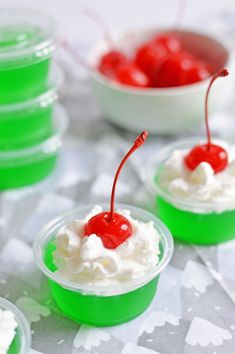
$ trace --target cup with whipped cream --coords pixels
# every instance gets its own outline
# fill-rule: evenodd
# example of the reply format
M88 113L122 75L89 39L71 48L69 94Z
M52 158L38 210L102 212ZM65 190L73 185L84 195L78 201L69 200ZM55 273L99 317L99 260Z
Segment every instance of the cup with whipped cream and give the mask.
M43 228L34 245L34 254L37 265L48 278L53 296L62 313L66 316L78 322L100 326L113 326L131 320L143 312L150 304L156 292L159 275L170 261L173 251L173 241L170 233L163 223L153 215L141 209L132 206L124 205L118 205L118 213L128 220L132 229L131 236L115 248L107 248L100 237L95 234L86 235L85 226L90 219L107 209L108 205L100 206L83 206L61 217L54 219Z
M31 336L30 329L28 323L26 319L19 309L14 305L8 301L3 298L0 298L0 354L28 354L30 349L31 343Z
M223 171L215 172L210 163L203 161L199 163L195 169L190 170L184 162L193 147L199 142L205 140L202 138L192 138L175 142L162 149L150 162L146 172L147 183L156 198L157 208L157 212L161 219L170 229L174 237L186 242L198 244L215 244L229 240L235 237L235 145L231 145L226 142L214 139L215 143L222 147L227 154L227 164Z

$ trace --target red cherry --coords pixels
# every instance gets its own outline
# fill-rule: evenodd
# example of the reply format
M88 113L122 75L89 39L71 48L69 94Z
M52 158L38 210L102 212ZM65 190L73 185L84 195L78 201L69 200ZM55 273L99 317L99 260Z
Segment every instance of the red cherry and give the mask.
M117 71L116 73L116 77L117 81L123 84L142 88L150 86L149 85L149 79L146 74L142 71L135 65L131 63L127 64L125 64L120 66Z
M116 73L117 68L122 64L128 61L125 55L121 52L117 50L112 49L101 57L97 67L100 72L106 76L110 78L114 78ZM115 45L111 36L110 33L109 29L106 22L104 18L100 16L97 12L92 10L93 9L85 8L82 12L85 16L92 20L103 32L105 37L106 42L114 49Z
M162 45L157 46L152 42L145 44L138 49L136 55L135 59L135 63L149 78L151 82L155 75L155 74L159 67L166 58L167 56L167 52L166 48Z
M85 226L85 235L95 234L101 238L104 246L110 249L114 249L122 243L129 237L132 235L132 229L131 225L127 219L123 216L117 213L114 213L112 222L109 221L110 216L110 212L103 212L93 216Z
M201 145L195 146L185 158L185 162L187 166L190 170L194 170L201 162L206 162L210 164L216 174L217 173L223 171L226 167L228 163L228 159L227 152L221 147L217 145L213 144L203 144L205 145Z
M190 66L184 70L181 76L181 84L184 85L191 84L202 81L209 78L211 76L212 72L212 68L206 63L202 61L196 61L192 62Z
M207 136L207 144L199 145L195 146L185 157L184 162L187 168L193 171L201 162L206 162L210 164L214 171L216 173L220 172L224 170L228 164L228 156L226 150L220 146L211 143L211 135L209 127L208 118L208 99L211 88L215 80L219 77L223 77L228 75L228 71L226 69L222 69L213 76L210 82L206 93L205 106L205 117Z
M172 54L168 56L168 57L163 63L156 74L154 85L156 87L172 87L181 86L182 84L182 80L181 78L183 73L186 68L191 67L194 61L194 58L189 54L184 52L180 52L178 53Z
M181 51L181 45L179 40L177 39L176 35L172 34L168 33L170 34L160 34L155 37L153 42L155 43L158 48L159 45L164 46L168 53L177 53Z
M143 145L147 138L148 134L145 130L140 135L135 141L132 147L125 156L121 162L117 170L114 180L112 190L110 206L110 211L105 211L98 214L91 218L86 224L84 228L84 235L89 236L95 234L100 237L103 243L106 248L113 249L117 247L132 235L132 227L129 221L122 215L114 212L114 202L116 186L118 178L123 166L127 160L136 149Z
M115 50L112 50L102 56L98 65L98 69L101 73L110 78L114 78L116 74L116 72L120 65L121 65L128 62L128 61L124 54L120 52Z

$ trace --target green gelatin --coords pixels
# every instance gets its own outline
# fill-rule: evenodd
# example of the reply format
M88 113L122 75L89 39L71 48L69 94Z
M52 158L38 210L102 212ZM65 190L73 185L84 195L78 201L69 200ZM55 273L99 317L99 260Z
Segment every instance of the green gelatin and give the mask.
M46 156L42 155L38 157L33 158L27 161L27 158L15 159L11 159L10 164L2 164L0 158L0 190L4 190L21 187L33 184L43 179L49 175L54 169L57 161L57 153L52 155Z
M9 349L8 350L7 354L19 354L21 349L21 340L19 331L17 329L15 337Z
M43 25L39 26L28 23L26 22L31 20L26 18L22 19L16 19L14 12L8 15L11 21L16 21L16 24L8 22L4 23L4 17L0 27L0 104L19 102L27 100L37 95L45 90L48 82L49 73L51 61L51 47L49 35L43 27ZM48 45L46 44L48 40Z
M0 104L4 104L8 103L19 102L27 100L44 91L46 88L48 81L49 72L51 59L47 59L39 62L38 63L35 59L35 63L30 63L30 64L26 61L22 63L23 67L8 69L2 69L0 64Z
M0 10L0 152L26 148L34 146L47 139L53 134L53 104L57 97L55 89L50 86L48 81L51 59L51 57L56 45L53 35L53 31L54 25L51 19L34 12L10 9L4 10Z
M1 113L0 109L0 151L5 151L25 148L30 147L36 145L49 138L53 133L53 118L52 120L54 110L52 105L48 105L50 106L44 108L40 107L30 108L26 110L18 111L14 111L6 113Z
M153 299L156 292L159 276L159 274L157 277L145 285L131 292L119 295L111 296L103 296L87 295L64 288L62 286L51 280L49 282L53 296L63 315L77 322L97 326L111 326L120 324L128 321L140 315L150 304ZM53 262L53 257L52 253L56 249L51 240L46 249L44 256L44 262L49 269L54 272L56 268Z
M175 238L184 242L203 245L210 245L225 242L234 238L235 236L235 210L227 211L219 213L214 212L202 214L183 210L176 207L161 197L157 197L156 201L158 208L158 213L160 218L168 227Z

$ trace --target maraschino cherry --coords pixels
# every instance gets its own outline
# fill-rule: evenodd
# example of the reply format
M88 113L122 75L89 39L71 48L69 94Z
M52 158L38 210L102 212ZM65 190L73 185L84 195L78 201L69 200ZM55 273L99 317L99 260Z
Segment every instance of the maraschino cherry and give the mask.
M210 77L213 72L213 70L209 64L201 60L195 58L189 62L185 63L182 63L183 65L181 74L180 79L180 84L183 85L191 84L202 81Z
M142 71L136 65L132 63L129 63L122 65L117 69L116 74L116 78L118 82L126 85L131 86L142 88L149 87L150 85L150 81L147 75Z
M144 144L148 136L148 132L144 130L140 135L135 141L132 147L122 160L117 170L114 180L112 190L110 206L110 211L105 211L98 214L93 217L85 224L84 233L85 236L89 236L95 234L100 237L102 241L104 246L109 249L113 249L117 247L121 244L128 238L132 235L132 227L129 221L123 215L119 214L114 211L114 203L116 186L118 178L123 166L127 160L133 153L137 149Z
M193 171L202 162L206 162L210 164L214 171L215 174L224 170L228 164L228 156L226 150L220 146L211 143L211 135L209 127L208 116L208 99L211 88L215 80L220 77L224 77L228 75L228 71L225 69L221 69L212 77L210 82L206 93L205 104L205 117L207 137L207 143L202 145L198 145L193 148L186 156L184 162L188 169Z
M151 84L155 76L155 74L161 64L166 58L168 53L166 48L162 45L160 43L157 47L156 44L152 41L145 43L137 50L134 61L137 66L149 77Z
M102 29L104 36L109 48L99 59L97 66L98 71L111 80L120 84L143 89L148 88L162 88L175 87L192 84L207 79L213 72L209 65L192 54L183 48L183 42L180 37L180 32L176 30L161 32L141 44L136 50L132 57L127 55L121 50L117 48L110 33L109 29L104 19L95 12L89 9L85 9L81 11ZM179 28L184 14L186 0L180 0L176 24L175 29ZM70 48L70 52L84 67L88 67L77 56Z
M181 44L177 36L172 33L161 33L163 34L158 34L153 40L157 49L158 49L159 46L163 46L167 51L169 54L181 52Z
M124 54L119 51L115 50L110 50L102 56L98 65L98 69L101 73L110 78L114 78L116 77L116 73L120 66L121 66L128 63L128 60Z
M104 54L101 58L98 64L98 70L103 74L108 77L112 79L115 78L116 74L116 70L118 69L120 65L125 64L128 62L127 57L120 51L116 49L108 27L103 17L101 16L96 12L88 8L84 8L82 11L83 15L87 17L101 29L104 34L105 40L111 49Z
M169 55L159 68L159 69L156 73L154 84L155 87L172 87L181 86L181 78L184 72L185 68L185 67L193 65L192 64L193 60L192 56L188 53L181 51L180 52Z

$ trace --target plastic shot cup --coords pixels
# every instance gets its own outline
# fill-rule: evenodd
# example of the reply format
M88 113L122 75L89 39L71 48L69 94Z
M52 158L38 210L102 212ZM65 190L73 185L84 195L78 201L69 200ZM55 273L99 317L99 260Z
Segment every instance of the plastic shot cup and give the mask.
M59 37L57 25L53 19L41 13L32 10L14 9L1 9L0 12L0 104L7 103L18 102L29 99L36 95L46 87L48 80L52 56L56 48Z
M0 298L0 309L3 310L8 310L12 312L14 314L17 325L16 334L14 339L7 353L8 354L28 354L31 346L31 334L28 322L20 310L14 305L8 301L3 298Z
M0 104L0 151L7 151L31 147L49 138L53 133L53 115L55 102L57 101L58 95L57 93L63 81L63 76L60 69L54 66L50 81L45 90L38 95L28 100L18 103L4 104Z
M68 125L68 119L64 110L58 105L55 110L54 115L53 134L48 138L40 143L28 148L5 151L0 151L0 190L4 190L8 189L21 187L33 184L47 177L55 168L61 146L62 146L62 139Z
M182 198L174 196L162 186L159 178L165 163L172 154L174 150L185 149L190 149L204 139L199 137L188 139L178 141L164 148L150 161L145 174L145 180L156 200L156 213L167 226L175 238L187 243L205 245L222 243L235 237L235 203L226 203L204 202L190 199L186 200Z
M53 261L53 253L55 249L55 238L58 231L62 226L78 218L84 219L93 207L91 206L83 206L61 217L56 218L47 224L42 230L35 242L34 247L34 254L37 265L48 279L52 294L62 314L67 317L77 322L87 324L98 326L111 326L120 324L128 321L138 316L149 306L155 295L160 274L168 264L172 256L173 250L173 241L170 233L163 223L153 215L141 209L127 205L119 205L118 208L130 210L132 217L145 222L153 221L155 228L159 231L160 237L160 261L150 272L145 275L133 280L113 286L93 286L70 281L62 277L56 273L56 267ZM108 209L108 205L102 205L104 209Z
M29 101L25 101L19 104L20 103L5 105L0 105L0 151L6 151L14 149L20 149L32 146L48 138L53 132L53 116L54 104L57 99L57 93L53 90L49 90L43 94Z

